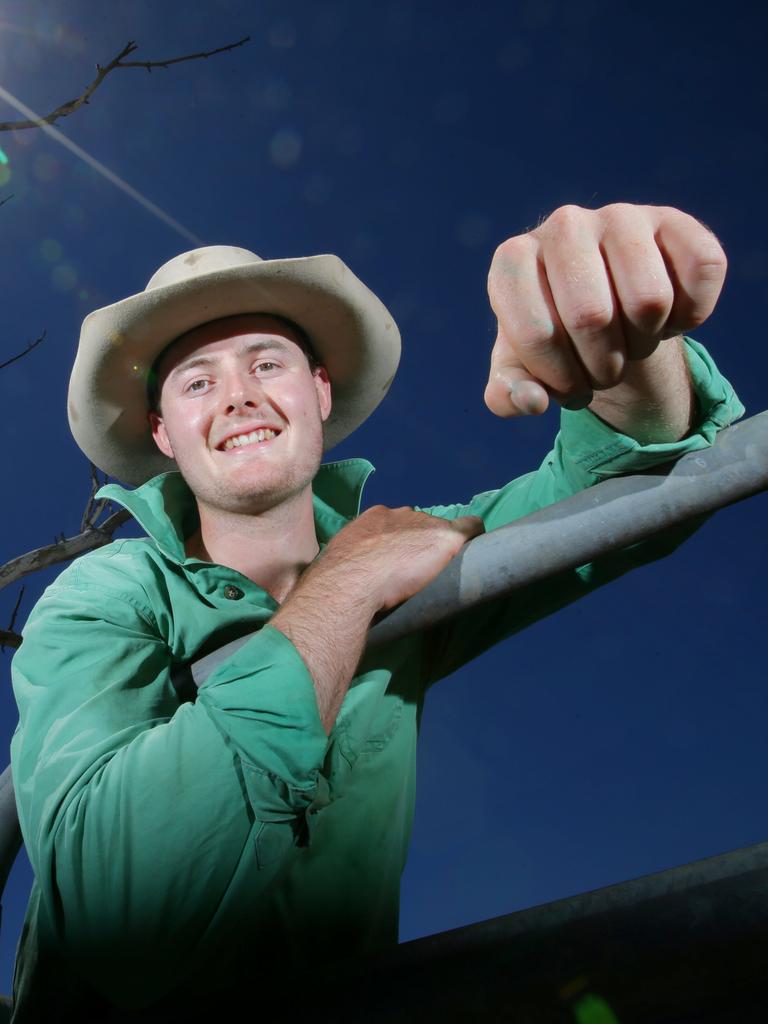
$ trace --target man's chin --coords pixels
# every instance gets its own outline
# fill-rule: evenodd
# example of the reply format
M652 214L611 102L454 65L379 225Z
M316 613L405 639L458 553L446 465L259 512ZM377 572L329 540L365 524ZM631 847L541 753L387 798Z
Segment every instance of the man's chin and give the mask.
M305 491L311 489L311 481L297 486L289 487L283 486L235 489L228 489L225 493L205 494L195 493L198 504L205 506L208 512L232 515L253 516L263 515L295 500Z

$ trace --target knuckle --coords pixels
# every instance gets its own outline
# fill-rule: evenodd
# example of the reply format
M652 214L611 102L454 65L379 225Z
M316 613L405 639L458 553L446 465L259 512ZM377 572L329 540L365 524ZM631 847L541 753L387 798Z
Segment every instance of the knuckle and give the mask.
M624 202L616 202L602 207L598 212L604 221L610 225L625 221L631 217L633 221L637 219L638 209L636 205Z
M693 259L693 272L699 280L716 283L724 278L727 268L727 261L724 251L713 236L708 243L700 247Z
M613 319L613 309L606 303L599 301L589 300L575 306L564 316L564 321L567 331L572 332L591 334L603 331L610 325Z
M617 352L608 352L596 360L594 364L590 369L591 382L595 390L605 390L613 387L620 383L624 375L625 363L623 355Z
M636 324L654 324L666 320L674 300L674 295L671 285L667 287L660 286L646 292L636 292L624 297L623 304L623 312L629 321Z
M551 335L547 335L532 330L530 331L521 331L515 340L515 349L518 356L524 366L529 367L553 355L558 347Z
M574 204L567 204L556 209L549 217L545 223L555 230L567 230L582 222L584 216L590 212L579 206Z
M531 321L520 324L515 334L514 340L507 343L506 353L519 358L525 366L527 357L551 351L556 345L554 325L551 320L547 322L539 321Z
M687 304L680 312L680 318L685 325L680 329L686 331L696 329L707 320L711 310L708 306Z
M525 263L535 242L528 234L510 238L501 243L496 249L492 258L487 280L488 292L492 299L509 290L510 284L514 284L525 272Z

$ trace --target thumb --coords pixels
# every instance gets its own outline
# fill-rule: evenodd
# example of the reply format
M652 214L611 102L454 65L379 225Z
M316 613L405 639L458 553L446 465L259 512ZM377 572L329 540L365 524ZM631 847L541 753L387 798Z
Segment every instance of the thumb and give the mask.
M485 402L490 411L496 415L505 418L521 415L539 415L547 410L549 403L549 396L546 390L538 380L527 371L518 357L513 346L499 324L496 342L492 350L490 372L484 395Z
M472 515L464 515L450 521L453 528L464 535L465 542L484 533L485 529L484 522L480 516Z

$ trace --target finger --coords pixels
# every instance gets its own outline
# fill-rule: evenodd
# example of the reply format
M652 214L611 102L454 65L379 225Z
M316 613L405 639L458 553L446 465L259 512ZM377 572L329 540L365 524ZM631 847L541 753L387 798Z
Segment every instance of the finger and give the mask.
M549 397L545 388L525 369L516 356L513 348L500 326L497 337L491 356L491 365L488 382L485 390L484 399L489 409L497 415L506 418L522 415L537 415L545 412L549 404Z
M530 234L507 241L496 252L489 276L489 297L500 326L492 355L491 370L485 400L491 410L501 416L542 413L548 406L548 391L561 403L577 395L590 397L588 381L559 321L544 267L538 257L540 243Z
M674 300L664 333L665 338L693 330L707 319L713 310L722 289L727 267L726 257L714 234L692 217L672 208L662 208L656 237L674 288Z
M601 245L622 323L627 357L631 360L644 359L653 352L661 339L673 305L674 291L664 260L655 238L656 221L648 216L647 212L625 204L617 204L602 234Z
M620 316L614 296L610 277L600 247L600 240L593 226L596 221L585 217L590 212L570 207L564 207L551 216L542 237L542 254L554 303L562 325L580 363L589 385L597 390L613 387L621 380L626 359L626 349Z

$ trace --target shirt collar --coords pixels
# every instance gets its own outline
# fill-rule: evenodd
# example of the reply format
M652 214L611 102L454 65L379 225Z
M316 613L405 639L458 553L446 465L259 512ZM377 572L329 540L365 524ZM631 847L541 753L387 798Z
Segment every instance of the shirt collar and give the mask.
M133 490L114 483L104 485L97 493L96 498L106 498L126 508L163 552L177 562L186 560L185 540L198 526L199 520L194 497L178 470L156 476ZM313 501L316 527L319 543L324 544L350 520L359 513L364 484L375 468L365 459L348 459L322 465L313 481Z

